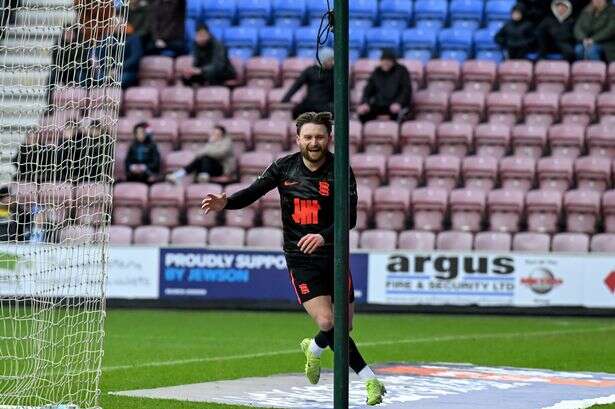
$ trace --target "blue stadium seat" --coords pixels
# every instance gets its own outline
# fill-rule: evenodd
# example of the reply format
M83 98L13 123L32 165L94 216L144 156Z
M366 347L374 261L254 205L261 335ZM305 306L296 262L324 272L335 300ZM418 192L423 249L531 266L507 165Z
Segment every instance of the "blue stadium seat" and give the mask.
M438 30L428 27L420 28L407 29L402 32L402 47L404 58L409 59L417 59L425 62L433 57L436 51Z
M261 27L267 25L269 22L271 14L271 5L270 0L237 0L237 13L240 25L244 26Z
M260 55L264 57L268 57L275 58L279 60L282 60L288 57L293 52L293 36L289 36L289 27L284 27L275 26L271 27L264 27L260 28L259 33Z
M473 29L477 29L481 25L483 14L483 5L482 1L472 0L452 0L450 4L450 9L451 27L461 27Z
M203 12L202 13L204 21L209 25L232 26L236 11L236 4L234 0L203 0L202 7Z
M377 21L378 7L377 0L353 0L349 2L349 26L356 27L368 28L373 26L375 21Z
M501 20L495 20L493 21L489 21L487 25L487 27L489 30L497 32L505 23L505 21Z
M485 7L486 20L490 23L493 21L506 21L510 19L511 11L512 8L515 4L515 0L487 0Z
M366 31L366 45L368 58L379 58L381 50L384 48L390 48L394 50L396 54L399 53L400 43L400 34L399 30L382 27L380 28L371 28Z
M485 28L487 29L480 29L475 31L473 35L475 52L475 58L482 60L490 60L500 62L503 58L501 50L494 40L495 31Z
M244 59L250 58L255 55L257 47L258 35L257 29L253 27L244 27L241 26L237 27L229 27L224 30L224 42L228 50L229 57Z
M365 30L361 28L351 27L349 30L349 41L348 45L349 51L349 60L354 61L363 56L365 47Z
M466 28L450 28L441 30L438 36L440 48L440 59L451 59L463 62L471 56L473 37L472 39L473 30Z
M411 0L381 0L379 8L381 26L389 28L401 30L406 28L412 18L412 4Z
M305 27L300 27L294 30L294 34L296 53L297 57L314 58L317 39L318 27L310 26ZM329 33L329 38L327 42L324 46L331 46L333 39L332 33Z
M192 19L197 20L201 19L202 9L202 4L201 0L187 0L186 3L186 18L188 19Z
M197 20L192 18L186 18L185 21L185 41L187 48L191 53L192 51L192 47L194 40L196 29L197 24Z
M327 12L326 3L325 1L317 1L311 0L306 2L306 7L307 17L310 25L316 25L317 27L321 20L323 14Z
M290 1L286 0L273 0L272 7L273 5L273 13L274 23L276 26L297 27L301 26L304 20L306 9L306 4L305 0L294 0Z
M448 16L448 2L445 0L421 0L416 2L415 3L414 14L416 22L416 27L425 27L440 28L444 26Z

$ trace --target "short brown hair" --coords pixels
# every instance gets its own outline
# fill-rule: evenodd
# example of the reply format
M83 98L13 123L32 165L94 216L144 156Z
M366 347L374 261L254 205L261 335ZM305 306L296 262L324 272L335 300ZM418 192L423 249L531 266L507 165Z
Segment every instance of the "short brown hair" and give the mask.
M297 135L299 135L301 130L302 126L309 123L319 125L323 125L326 127L328 135L331 135L333 123L332 122L332 113L324 111L326 112L307 112L300 115L296 120L296 127Z

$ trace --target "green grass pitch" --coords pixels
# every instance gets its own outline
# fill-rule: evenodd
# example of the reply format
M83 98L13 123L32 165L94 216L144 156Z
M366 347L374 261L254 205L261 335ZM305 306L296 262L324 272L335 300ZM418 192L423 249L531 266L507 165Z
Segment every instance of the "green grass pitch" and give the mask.
M111 396L107 392L137 389L302 371L303 357L298 348L300 340L315 333L315 327L305 313L239 312L154 310L109 310L107 319L101 406L105 409L242 409L246 407L209 404L201 404ZM615 372L615 320L603 318L529 317L394 314L357 314L353 335L368 362L405 361L453 362L577 371ZM323 355L325 366L331 367L332 353L328 351ZM615 408L615 404L599 408Z

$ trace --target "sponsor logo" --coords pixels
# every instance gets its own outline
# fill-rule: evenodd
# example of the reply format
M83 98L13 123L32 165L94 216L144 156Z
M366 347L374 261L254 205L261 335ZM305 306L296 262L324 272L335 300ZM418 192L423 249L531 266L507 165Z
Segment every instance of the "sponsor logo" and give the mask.
M515 271L514 264L514 259L510 257L451 256L444 255L434 257L427 255L419 255L411 256L395 254L388 257L386 268L390 274L405 273L423 274L432 271L434 278L442 280L452 280L457 278L461 275L487 275L491 273L498 275L510 275Z
M605 285L608 287L611 292L615 294L615 271L611 271L604 281Z
M299 182L298 181L293 181L287 180L283 181L283 187L288 187L293 186L299 184Z
M299 287L300 291L302 295L309 294L310 292L309 288L307 284L300 284Z
M556 277L549 269L542 267L534 269L528 276L521 278L521 283L531 289L534 293L542 295L547 294L555 288L563 283L563 280Z
M326 181L320 181L319 184L319 194L322 196L328 197L330 193L329 187L329 183Z
M302 199L296 198L294 200L294 212L292 216L295 223L303 225L318 224L318 215L320 208L320 206L317 200Z

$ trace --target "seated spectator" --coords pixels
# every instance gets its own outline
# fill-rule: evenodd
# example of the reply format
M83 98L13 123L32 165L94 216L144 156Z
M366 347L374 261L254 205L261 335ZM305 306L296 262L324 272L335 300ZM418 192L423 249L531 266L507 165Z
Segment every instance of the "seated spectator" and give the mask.
M544 59L550 54L561 54L562 58L570 62L575 61L575 41L573 32L574 26L574 22L572 16L572 6L569 0L554 0L551 5L552 14L544 19L539 25L536 32L539 54L539 58Z
M141 46L143 50L152 42L151 37L151 14L149 0L132 0L129 5L128 22L133 28L134 30L133 34L141 39Z
M102 124L99 120L94 120L89 126L84 136L86 143L86 154L89 159L90 163L86 170L85 178L90 181L102 182L107 183L111 183L111 174L113 162L112 149L112 140L107 129Z
M121 86L124 89L138 85L138 73L140 60L144 55L141 38L135 32L133 24L128 23L126 26L126 32L124 54L123 73L122 71Z
M307 88L307 92L305 98L293 108L293 118L297 118L300 115L306 112L333 112L334 80L333 70L334 58L334 54L332 48L323 48L319 53L319 57L322 63L322 68L319 64L315 64L305 69L294 82L283 98L282 102L288 103L294 94L305 85Z
M615 6L606 0L592 0L590 4L584 9L575 25L574 32L576 40L580 43L577 47L577 56L579 59L615 61Z
M134 140L129 149L125 161L127 180L131 181L147 183L154 183L157 179L160 172L160 154L151 134L147 129L147 123L142 122L135 125L133 132Z
M89 156L88 147L88 140L78 125L75 121L68 121L65 125L63 130L62 139L57 148L57 153L55 156L55 181L70 182L75 183L87 181L94 160Z
M236 73L234 68L228 57L226 47L212 35L206 25L200 25L197 29L195 40L194 53L194 66L188 71L184 73L184 85L222 85L228 80L236 78Z
M186 0L152 0L150 3L150 15L149 19L152 42L148 50L150 54L154 54L175 57L186 53L185 38Z
M511 59L524 59L530 51L534 41L534 28L532 24L525 19L523 5L517 4L512 8L511 15L511 20L506 23L498 32L495 37L495 41L502 48L506 58Z
M171 182L176 183L185 176L193 173L197 173L197 181L201 183L206 183L210 178L225 175L234 175L236 168L236 163L233 152L233 146L231 137L227 134L225 128L218 125L213 129L209 140L197 154L196 158L189 164L185 167L167 175L166 179Z
M549 2L546 0L518 0L517 4L523 8L523 13L524 21L529 22L534 29L539 25L541 21L548 16L550 12L549 7Z
M407 112L411 99L411 92L412 94L410 75L405 66L397 63L394 51L390 49L384 49L381 55L380 64L370 76L367 84L364 89L362 100L362 104L358 106L357 111L362 122L366 122L377 118L381 115L385 115L394 120L403 118Z
M16 171L14 175L14 180L18 182L37 182L41 169L37 163L40 155L41 149L38 143L36 143L36 136L35 132L31 132L26 137L25 141L21 144L12 161Z

